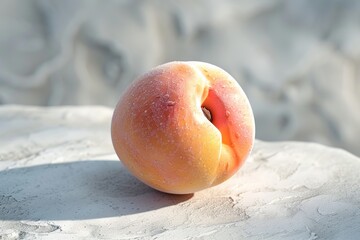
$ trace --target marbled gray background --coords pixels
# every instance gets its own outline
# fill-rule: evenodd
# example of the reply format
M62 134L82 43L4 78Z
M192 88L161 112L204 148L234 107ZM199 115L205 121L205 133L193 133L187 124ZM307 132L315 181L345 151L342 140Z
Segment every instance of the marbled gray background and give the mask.
M265 140L290 140L313 141L344 148L360 156L360 67L360 0L222 0L181 1L109 0L52 0L0 0L0 104L51 105L105 105L114 107L119 97L129 83L138 75L159 64L174 60L197 60L209 62L224 68L238 80L250 99L254 110L257 126L257 138Z

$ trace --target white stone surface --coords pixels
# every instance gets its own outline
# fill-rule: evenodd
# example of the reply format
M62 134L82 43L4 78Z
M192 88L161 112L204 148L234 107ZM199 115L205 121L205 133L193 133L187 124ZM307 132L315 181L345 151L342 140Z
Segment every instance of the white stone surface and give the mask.
M0 106L0 239L313 239L359 239L360 232L360 159L342 150L325 147L317 144L294 142L284 142L270 143L257 141L253 153L240 171L233 177L221 185L190 195L180 196L164 194L151 189L132 177L123 167L113 151L110 139L109 129L112 110L104 107L57 107L47 108L14 106Z

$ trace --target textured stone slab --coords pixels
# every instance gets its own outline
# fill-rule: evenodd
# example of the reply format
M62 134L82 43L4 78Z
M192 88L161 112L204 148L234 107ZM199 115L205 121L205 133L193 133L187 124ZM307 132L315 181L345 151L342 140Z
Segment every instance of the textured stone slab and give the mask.
M112 110L104 107L72 107L40 108L16 106L1 106L0 114L0 239L200 239L356 239L360 234L360 159L344 151L315 144L290 142L269 143L257 141L253 153L244 166L235 176L222 185L191 195L180 196L164 194L151 189L132 177L123 167L113 152L109 132Z

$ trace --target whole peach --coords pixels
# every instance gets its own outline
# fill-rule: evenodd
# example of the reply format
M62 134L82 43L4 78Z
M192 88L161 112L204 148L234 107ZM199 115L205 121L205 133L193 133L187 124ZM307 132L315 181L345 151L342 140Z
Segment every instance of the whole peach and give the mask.
M248 156L254 143L255 127L253 113L247 97L237 82L225 71L211 64L200 62L171 62L159 66L149 71L132 84L122 97L116 107L113 116L111 127L112 140L116 152L123 163L133 175L146 184L158 190L169 193L180 194L192 193L218 184L231 177L239 168Z

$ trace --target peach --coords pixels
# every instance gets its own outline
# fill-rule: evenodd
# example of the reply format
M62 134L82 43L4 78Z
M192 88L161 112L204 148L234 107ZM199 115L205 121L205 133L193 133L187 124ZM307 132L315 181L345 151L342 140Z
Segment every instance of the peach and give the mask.
M178 194L192 193L219 184L229 178L238 170L250 153L254 142L255 127L253 114L248 99L239 85L227 72L211 64L200 62L171 62L160 66L149 71L132 84L122 97L116 107L112 119L111 132L114 149L126 168L136 177L146 184L158 190L169 193Z

